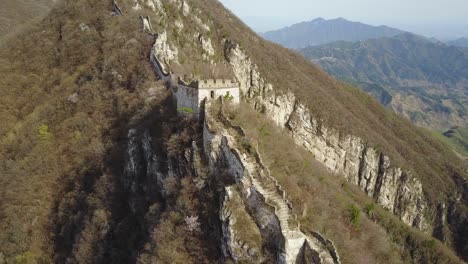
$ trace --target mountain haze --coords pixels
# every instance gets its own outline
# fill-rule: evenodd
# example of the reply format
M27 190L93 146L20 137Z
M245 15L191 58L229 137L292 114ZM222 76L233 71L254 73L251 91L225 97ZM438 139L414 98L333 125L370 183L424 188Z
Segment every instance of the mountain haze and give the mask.
M391 108L396 112L410 119L416 124L437 129L447 129L453 126L468 127L468 100L467 96L468 86L468 56L459 48L447 46L439 42L433 42L422 37L408 33L389 38L383 38L357 42L338 42L316 47L310 47L300 50L306 57L318 64L331 74L339 78L355 83L371 94L383 104Z
M462 37L464 38L455 39L457 40L448 41L447 44L448 45L453 46L464 47L468 47L468 38L466 37Z
M216 0L61 0L45 18L7 39L0 49L0 263L285 263L290 264L389 263L464 263L468 258L468 176L461 160L445 144L403 118L389 111L359 89L333 78L299 54L263 39ZM230 93L214 98L217 93L233 83L240 94L238 105ZM197 96L206 91L210 94L201 101Z
M311 21L299 23L282 29L267 32L263 34L265 38L289 48L296 49L303 48L309 46L314 46L339 41L357 41L382 37L391 37L403 33L403 31L393 28L385 26L373 26L357 22L349 21L343 18L340 18L328 20L321 18L317 18Z

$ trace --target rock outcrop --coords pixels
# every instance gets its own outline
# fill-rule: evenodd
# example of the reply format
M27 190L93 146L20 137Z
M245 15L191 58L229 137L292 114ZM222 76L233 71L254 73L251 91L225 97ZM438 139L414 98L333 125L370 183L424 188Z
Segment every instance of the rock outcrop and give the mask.
M293 93L289 92L280 93L274 90L272 85L268 83L261 75L258 68L237 44L226 40L225 45L226 57L229 61L234 73L240 84L240 88L248 102L257 110L262 112L279 126L285 128L294 139L296 143L309 151L332 172L342 175L350 182L357 185L378 203L398 216L407 224L423 230L428 229L428 224L424 216L426 206L421 183L417 178L397 167L391 165L390 158L368 145L363 139L350 135L342 135L336 130L323 126L320 121L313 117L308 108L297 99Z
M170 63L170 62L179 60L178 59L178 51L177 47L171 46L168 41L167 36L167 32L165 31L161 33L160 33L156 39L153 48L154 53L157 57L163 66L163 67L167 68Z
M321 261L311 263L339 263L336 251L331 244L318 239L314 236L308 236L300 229L300 225L284 190L270 174L268 168L264 166L258 153L254 152L243 151L237 148L239 138L245 136L241 128L232 126L221 112L219 118L223 121L217 124L217 131L212 131L211 124L216 121L206 112L203 136L204 148L213 175L219 173L219 169L223 168L232 179L233 185L226 189L226 199L231 199L233 190L237 190L249 213L249 217L256 223L263 238L263 243L268 243L272 249L272 253L276 254L275 263L304 263L299 261L299 256L304 257L304 247L313 252L313 256ZM245 241L229 223L223 230L229 243L225 246L227 252L239 252L239 244L231 241ZM233 218L237 218L230 209L229 214L224 213L221 218L225 223L229 219L226 214ZM230 255L234 260L251 254L247 251L240 255ZM242 246L247 245L247 248L252 249L250 245L241 242ZM225 212L227 210L225 206L221 211ZM333 248L332 253L329 248ZM253 252L258 252L255 248Z
M198 37L198 40L203 50L203 59L207 61L210 61L211 59L215 54L215 52L210 38L208 38L202 37L204 36L200 34Z

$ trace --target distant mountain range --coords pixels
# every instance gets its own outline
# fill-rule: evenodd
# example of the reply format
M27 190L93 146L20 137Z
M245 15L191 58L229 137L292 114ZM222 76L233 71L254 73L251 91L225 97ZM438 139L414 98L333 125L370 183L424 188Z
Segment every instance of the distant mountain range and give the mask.
M468 37L464 37L454 40L446 42L448 44L446 45L461 47L468 47Z
M308 47L301 50L304 56L318 64L326 71L336 77L350 82L361 87L385 105L391 108L396 112L412 120L416 124L432 128L442 129L457 125L464 127L468 127L468 50L451 46L409 33L405 33L396 36L356 42L337 42L315 47Z
M372 26L358 22L354 22L341 18L327 20L322 18L318 18L311 21L299 23L282 29L267 32L263 34L263 37L269 40L277 43L289 48L296 49L312 46L320 45L337 41L357 41L383 37L390 37L404 33L404 31L386 26Z

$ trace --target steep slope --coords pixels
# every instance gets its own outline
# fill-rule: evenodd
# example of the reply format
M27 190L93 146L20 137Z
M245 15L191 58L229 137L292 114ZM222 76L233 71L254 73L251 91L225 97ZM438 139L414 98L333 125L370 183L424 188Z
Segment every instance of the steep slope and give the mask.
M357 22L354 22L341 18L327 20L322 18L317 18L311 21L299 23L285 28L267 32L262 35L269 40L289 48L296 49L304 48L310 46L320 45L337 41L357 41L383 37L391 37L403 33L403 31L385 26L373 26Z
M424 225L423 214L412 211L422 212L424 207L416 197L421 197L418 192L423 189L429 208L434 208L444 200L448 203L459 206L461 211L465 203L452 196L454 186L461 187L459 195L464 195L465 181L466 176L461 168L461 162L451 151L424 132L417 129L409 123L390 114L366 96L329 78L298 55L262 41L220 6L210 2L201 1L202 10L209 10L208 16L222 34L217 41L212 39L212 43L224 43L227 58L233 68L234 74L241 84L241 89L251 104L282 127L286 127L294 136L299 129L305 130L297 139L297 143L306 147L331 170L344 174L349 173L350 180L363 183L361 187L371 196L374 192L372 182L376 182L377 171L393 170L398 163L414 172L413 177L404 172L400 183L390 179L390 171L385 178L397 189L387 189L390 195L403 196L396 199L396 205L400 201L404 207L394 207L394 212L402 218L409 217L406 221ZM380 153L375 156L358 151L355 155L345 146L347 138L342 134L355 135L364 139L363 151L371 146L376 146L390 157L394 165L389 165L386 161L373 163L368 157L378 161ZM356 162L347 158L369 162L369 170L351 169L359 167ZM463 233L463 215L451 215L449 218L461 220L459 227ZM432 218L436 227L434 233L444 225L437 217ZM358 180L365 172L369 188L363 182ZM463 248L464 243L460 236L454 240ZM440 199L440 193L446 193L448 199ZM421 179L422 189L418 182L415 178ZM222 41L226 36L232 41ZM400 193L395 191L399 188L403 188ZM407 185L415 184L413 189ZM306 112L310 110L310 118ZM403 138L409 140L402 143ZM447 165L453 169L447 170ZM436 209L427 209L432 212Z
M447 129L452 126L468 126L466 89L468 89L468 57L459 48L446 46L441 43L435 43L412 34L404 34L391 38L383 38L352 43L348 42L339 42L318 47L310 47L300 50L304 55L318 64L329 73L339 78L356 84L372 95L383 104L399 114L406 117L419 125L437 129Z
M64 2L36 27L8 43L1 53L0 101L2 126L0 132L0 227L1 259L10 262L75 263L202 263L263 261L267 263L338 263L340 259L345 263L461 263L449 247L463 255L466 243L465 175L459 166L459 160L446 148L402 119L386 111L366 95L331 78L298 55L262 40L217 2L209 0L185 1L118 1L118 7L110 1L81 0ZM280 130L274 139L283 146L296 153L271 161L277 151L248 143L254 138L214 108L198 121L177 112L170 94L174 84L170 73L188 78L228 76L239 80L245 103L240 107L258 111L255 118L233 117L240 124L255 120ZM260 135L268 136L273 129L255 128ZM448 246L431 238L431 232ZM318 223L321 216L327 223Z

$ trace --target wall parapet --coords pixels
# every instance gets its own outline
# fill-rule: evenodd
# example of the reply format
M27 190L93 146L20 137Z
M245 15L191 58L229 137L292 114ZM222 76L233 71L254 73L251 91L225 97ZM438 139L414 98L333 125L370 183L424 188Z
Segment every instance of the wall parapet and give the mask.
M122 11L118 5L116 1L117 0L112 0L113 13L118 16L122 16L123 12Z
M197 83L199 89L208 89L227 88L237 88L239 87L239 83L235 81L228 79L205 79L203 80L199 80Z

